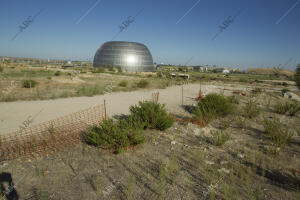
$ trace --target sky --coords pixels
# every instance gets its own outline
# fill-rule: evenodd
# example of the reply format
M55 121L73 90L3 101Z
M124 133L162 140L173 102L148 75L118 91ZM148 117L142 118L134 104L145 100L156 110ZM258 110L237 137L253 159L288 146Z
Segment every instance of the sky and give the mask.
M0 56L25 57L47 59L88 60L92 61L96 51L104 43L111 40L118 41L127 41L143 43L148 47L152 54L154 62L167 64L210 65L237 67L243 69L257 67L279 67L294 70L300 62L300 0L25 0L0 0ZM120 26L131 16L132 20L124 30L120 32ZM33 19L33 21L26 22L26 19ZM25 22L24 28L19 28Z

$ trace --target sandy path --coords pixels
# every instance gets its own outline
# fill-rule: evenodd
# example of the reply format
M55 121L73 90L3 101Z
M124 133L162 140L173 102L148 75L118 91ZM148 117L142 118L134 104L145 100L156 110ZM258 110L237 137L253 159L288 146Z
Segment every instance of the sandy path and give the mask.
M4 102L0 103L0 134L11 132L17 130L24 120L34 118L33 122L29 125L32 125L40 123L84 109L88 108L94 105L103 103L104 99L106 99L107 111L109 116L116 114L128 114L130 105L136 104L141 100L150 100L153 92L160 91L159 103L164 103L169 111L173 113L182 113L185 111L180 107L182 100L182 86L173 86L166 89L146 90L141 90L129 92L120 92L91 97L79 97L60 99L53 100L33 101ZM190 104L194 103L193 98L197 97L200 88L199 84L183 85L184 91L184 104ZM201 88L204 93L217 92L225 87L224 85L220 86L210 85L202 85ZM238 88L227 85L226 88L231 89L238 89Z

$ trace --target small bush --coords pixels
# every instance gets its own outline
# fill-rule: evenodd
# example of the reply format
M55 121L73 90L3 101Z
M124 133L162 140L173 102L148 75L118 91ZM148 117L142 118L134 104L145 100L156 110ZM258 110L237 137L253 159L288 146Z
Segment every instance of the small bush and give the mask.
M278 102L274 105L274 109L276 113L281 114L287 114L291 116L295 116L300 110L300 103L299 103L295 101L291 101L293 102L288 102L282 103L284 102Z
M248 83L249 81L250 80L246 77L240 77L239 82L241 82Z
M282 124L278 118L274 118L273 120L264 119L263 125L265 129L266 134L270 137L272 144L277 147L284 147L289 140L290 140L294 133L287 127Z
M93 73L104 73L105 71L106 70L102 67L100 67L96 68L96 69L91 72Z
M212 93L206 96L199 102L194 111L197 120L201 121L205 120L204 121L208 122L220 116L222 117L227 115L233 113L235 109L235 106L230 102L228 98L225 98L223 95Z
M163 77L163 73L160 71L159 71L156 73L157 77L162 78Z
M251 119L259 115L261 111L260 107L258 106L257 102L253 101L255 100L250 99L246 104L244 108L245 116Z
M103 94L103 88L98 85L90 86L86 86L84 85L82 86L78 88L77 88L76 92L77 96L92 96L100 94Z
M284 82L282 82L282 86L287 87L288 85L288 83Z
M123 71L121 67L117 67L118 72L120 73L124 72Z
M213 139L212 143L217 146L223 146L230 138L230 134L228 132L224 131L211 131L212 139Z
M132 123L127 119L119 119L116 123L111 119L107 119L109 120L105 120L98 125L91 127L88 131L86 137L87 143L103 148L108 149L112 149L116 153L121 153L124 149L130 145L135 145L139 144L144 143L146 139L143 130L139 127L134 127Z
M150 101L146 101L142 102L139 102L139 105L131 106L130 108L130 112L134 123L140 124L143 128L148 128L152 129L165 130L173 125L174 121L174 119L168 115L168 114L165 108L165 105L158 103L157 103Z
M61 74L61 72L59 71L57 71L53 74L56 76L60 76Z
M31 88L36 87L34 86L38 83L36 81L32 80L23 80L22 85L24 88Z
M0 73L4 72L3 71L3 67L0 66Z
M113 72L115 72L114 68L111 66L109 68L108 66L108 71Z
M124 80L122 81L118 84L120 87L127 87L128 85L128 81Z
M144 79L140 80L137 84L137 87L141 88L145 88L149 85L149 81Z

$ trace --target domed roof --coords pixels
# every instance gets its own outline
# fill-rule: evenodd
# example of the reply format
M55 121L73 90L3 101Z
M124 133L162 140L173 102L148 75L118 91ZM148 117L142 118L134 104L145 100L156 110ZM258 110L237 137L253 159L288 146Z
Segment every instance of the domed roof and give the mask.
M115 41L110 41L112 42L107 42L102 45L97 51L94 58L93 67L106 67L109 65L115 67L121 67L125 71L145 72L150 71L154 69L152 56L148 48L144 45L140 43L133 42Z

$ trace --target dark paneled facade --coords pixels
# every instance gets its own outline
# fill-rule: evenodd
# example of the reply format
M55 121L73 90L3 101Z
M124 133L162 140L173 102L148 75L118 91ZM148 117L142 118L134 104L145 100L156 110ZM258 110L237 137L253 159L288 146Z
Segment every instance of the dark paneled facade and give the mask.
M144 72L153 71L154 69L152 56L148 48L144 45L139 43L131 42L122 42L115 41L111 42L107 42L102 45L97 51L94 58L93 67L104 67L107 65L111 65L114 67L121 67L125 71Z

